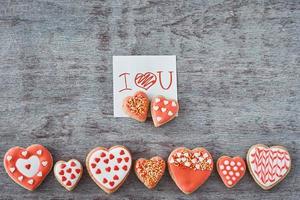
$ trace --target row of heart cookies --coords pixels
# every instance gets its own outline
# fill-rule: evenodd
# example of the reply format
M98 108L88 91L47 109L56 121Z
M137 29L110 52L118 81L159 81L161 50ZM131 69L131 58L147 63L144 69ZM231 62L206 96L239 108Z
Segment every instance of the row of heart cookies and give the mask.
M165 124L175 118L179 110L179 105L177 101L175 100L166 99L164 96L156 96L152 98L150 108L153 121L155 127L158 127L164 124ZM147 94L141 91L137 91L133 96L129 96L124 99L123 102L123 106L122 106L125 113L130 117L136 120L141 122L145 122L147 118L148 114L149 106L150 103Z
M38 144L34 144L26 148L14 147L8 150L4 157L4 167L9 176L17 183L23 187L31 191L35 189L40 185L52 168L53 160L50 152L44 147ZM89 152L86 159L86 167L90 176L99 187L107 193L112 193L118 189L124 182L128 175L132 166L132 157L130 151L124 146L117 145L107 149L103 147L97 147ZM186 194L190 194L199 188L208 179L212 172L214 165L212 156L206 149L201 147L191 150L184 147L179 147L172 151L167 162L170 175L180 190ZM290 170L291 166L291 158L287 150L281 146L276 146L268 147L261 144L253 145L248 151L247 158L247 166L253 178L263 189L268 190L284 179ZM154 188L158 183L164 174L166 166L165 162L160 156L155 156L148 160L143 158L138 159L135 163L134 170L137 176L146 187L150 189ZM246 165L244 159L240 157L221 156L216 162L217 170L222 180L227 187L231 188L241 180L246 171ZM58 161L54 166L54 174L60 184L70 191L76 187L82 175L83 168L80 162L74 158L68 161Z

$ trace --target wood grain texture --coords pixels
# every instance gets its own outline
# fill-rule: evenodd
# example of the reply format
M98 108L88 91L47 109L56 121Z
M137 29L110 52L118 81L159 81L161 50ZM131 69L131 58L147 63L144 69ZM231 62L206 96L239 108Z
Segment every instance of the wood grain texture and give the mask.
M247 173L238 185L231 190L225 187L215 171L207 183L190 196L182 194L167 173L154 191L148 191L132 172L124 185L115 194L107 195L98 188L85 171L77 188L72 192L67 192L55 179L52 172L35 192L26 191L12 182L5 172L0 161L0 199L9 199L175 199L298 199L300 195L300 73L300 0L212 0L208 1L200 0L153 0L149 1L131 0L0 0L0 154L2 158L9 148L16 145L27 146L33 143L43 144L52 152L55 160L77 158L83 163L89 150L97 146L125 145L131 150L134 159L159 155L165 158L175 147L184 146L191 148L202 146L210 151L215 161L223 154L244 156L251 145L258 143L273 145L279 144L287 147L293 160L293 167L290 173L282 183L270 191L263 191ZM117 119L113 117L112 55L145 55L177 55L178 77L178 93L181 109L178 118L161 128L155 128L150 120L142 124L129 119Z

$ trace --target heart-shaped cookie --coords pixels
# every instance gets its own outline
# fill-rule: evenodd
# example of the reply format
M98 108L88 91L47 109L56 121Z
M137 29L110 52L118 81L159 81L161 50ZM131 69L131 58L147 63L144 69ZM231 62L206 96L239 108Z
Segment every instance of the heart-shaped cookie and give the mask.
M213 169L213 161L212 157L208 151L204 148L199 147L192 150L188 149L184 147L180 147L172 151L168 159L168 164L169 172L172 178L181 191L185 193L185 194L189 194L193 192L201 186L210 176Z
M148 160L143 158L138 159L135 164L135 172L140 181L148 188L151 189L155 187L158 183L162 177L164 173L165 169L165 162L161 157L157 156L156 157L152 157L152 158Z
M54 166L54 174L59 183L69 191L73 190L76 186L81 178L83 170L81 163L77 160L76 159L72 159L67 162L62 160L57 162L56 163Z
M291 158L288 151L284 147L280 146L275 146L269 147L265 145L261 144L253 145L249 150L247 154L247 160L248 168L252 176L258 185L265 190L268 190L272 188L286 177L290 170L291 166Z
M86 165L88 172L91 177L99 187L107 193L112 193L118 189L123 183L127 177L130 171L132 163L132 159L131 155L129 151L126 147L117 145L119 146L114 146L109 149L102 147L98 147L92 150L88 155L86 159Z
M51 153L43 146L38 144L34 144L26 148L19 147L17 146L12 148L7 151L4 157L4 166L6 171L11 178L18 184L27 189L32 191L36 189L42 182L50 171L53 165L53 161Z
M151 113L155 127L158 127L170 121L175 118L179 110L179 105L177 101L175 100L169 100L167 99L163 96L155 96L157 97L153 97L151 103Z
M231 188L235 186L241 179L244 175L246 170L246 165L242 157L233 157L233 158L226 156L222 156L218 159L217 164L217 170L224 184L229 188Z
M137 91L133 96L129 96L124 99L123 102L123 109L126 114L130 117L137 120L137 121L144 122L147 118L149 106L149 100L147 96L144 92L140 91Z

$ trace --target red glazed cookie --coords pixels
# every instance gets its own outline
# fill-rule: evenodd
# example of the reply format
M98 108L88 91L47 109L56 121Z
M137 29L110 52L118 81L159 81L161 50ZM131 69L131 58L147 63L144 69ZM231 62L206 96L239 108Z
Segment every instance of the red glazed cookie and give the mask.
M77 160L76 159L72 159L67 162L63 161L58 161L54 166L54 174L59 183L69 191L73 190L76 186L81 178L83 170L81 163Z
M217 170L224 184L229 188L231 188L235 186L241 179L244 175L246 170L246 165L242 157L236 157L232 158L227 156L223 156L219 158L217 162Z
M165 162L161 157L157 156L155 157L153 157L149 160L147 160L143 158L138 159L135 164L135 172L140 181L143 182L146 187L150 189L154 188L158 183L162 177L164 173L165 169Z
M35 144L25 148L27 149L17 146L12 148L7 151L4 157L4 166L6 171L11 178L18 184L27 189L32 191L36 189L42 182L51 170L53 163L52 155L46 148L39 144Z
M181 191L185 193L185 194L189 194L193 192L199 188L210 176L213 169L213 161L212 157L208 151L204 148L196 148L192 150L188 149L184 147L180 147L172 151L168 159L168 164L169 172L172 178Z
M137 120L137 121L144 122L147 118L149 106L149 100L147 96L144 92L140 91L137 91L133 96L129 96L124 99L123 104L123 109L126 114L130 117Z
M179 110L179 105L177 101L175 100L169 100L162 96L157 96L153 98L151 102L151 112L153 120L155 127L158 127L170 121L175 118Z
M269 147L262 144L253 145L249 150L247 154L247 160L248 168L252 176L258 185L264 189L264 190L268 190L272 188L286 177L289 172L291 168L291 158L288 151L284 147L280 146L275 146Z
M98 147L92 150L88 155L86 159L86 165L88 172L91 177L99 187L107 193L112 193L118 189L123 183L127 177L130 171L132 163L132 158L130 153L128 149L123 146L114 146L109 149L102 147Z

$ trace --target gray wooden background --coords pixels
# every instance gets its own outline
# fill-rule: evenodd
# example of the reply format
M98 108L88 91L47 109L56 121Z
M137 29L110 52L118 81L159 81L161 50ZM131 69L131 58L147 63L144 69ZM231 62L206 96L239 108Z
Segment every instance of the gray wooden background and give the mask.
M300 0L294 0L228 0L193 1L176 0L172 1L110 0L0 0L0 154L2 158L9 148L16 145L25 147L34 143L43 144L52 152L55 160L76 158L83 162L89 150L97 146L125 145L132 151L134 159L159 155L166 158L172 149L179 146L193 147L202 146L207 148L212 154L215 160L223 154L245 156L247 150L252 144L261 143L269 145L280 144L288 148L293 159L293 167L287 178L279 185L271 191L263 191L253 180L248 173L234 189L226 189L215 171L207 183L189 197L181 193L167 173L155 190L150 191L144 187L132 172L122 188L110 196L101 191L85 172L77 188L71 193L62 188L51 173L36 191L30 192L13 183L4 170L2 161L0 164L0 199L145 199L283 199L299 199L300 193L300 38ZM155 128L149 119L145 124L128 119L113 118L112 55L158 55L177 55L178 87L181 110L177 119L161 128Z

